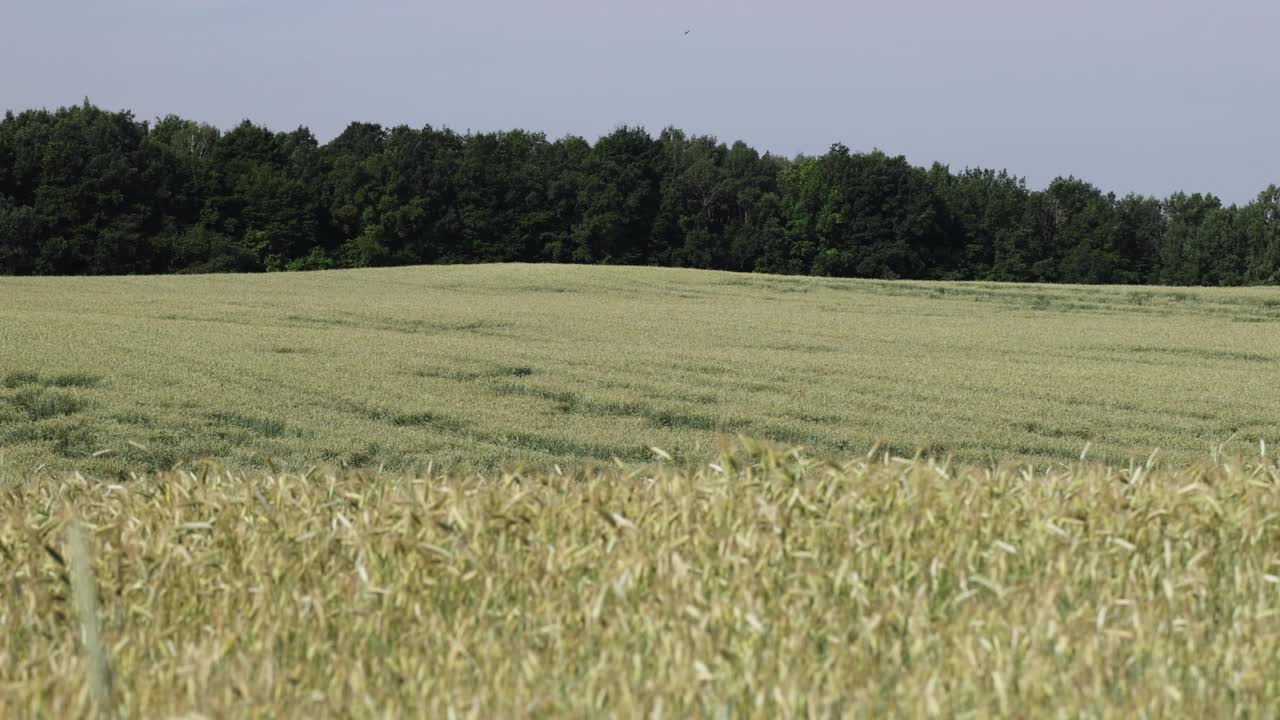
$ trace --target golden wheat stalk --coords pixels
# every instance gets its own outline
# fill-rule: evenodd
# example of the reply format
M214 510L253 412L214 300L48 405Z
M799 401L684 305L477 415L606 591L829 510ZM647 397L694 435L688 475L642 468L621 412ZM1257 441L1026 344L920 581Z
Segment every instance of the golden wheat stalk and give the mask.
M66 532L70 575L81 641L88 665L88 679L93 700L100 714L110 717L113 713L111 694L111 676L108 655L102 636L90 546L84 530L78 522L72 521Z

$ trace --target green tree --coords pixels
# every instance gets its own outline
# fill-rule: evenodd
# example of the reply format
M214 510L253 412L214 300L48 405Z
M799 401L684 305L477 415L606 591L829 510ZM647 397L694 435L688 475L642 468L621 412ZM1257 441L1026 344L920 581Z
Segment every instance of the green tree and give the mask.
M815 248L809 272L820 275L891 278L926 278L942 276L944 260L954 251L941 223L945 209L925 172L908 164L904 157L891 157L880 151L853 155L847 147L838 144L815 162L814 175L798 186L805 197L791 211L792 237L802 237ZM806 207L812 216L801 219L795 210Z
M543 182L543 197L547 205L547 223L541 230L538 241L542 259L558 262L573 262L575 249L574 230L581 224L582 212L581 200L586 184L588 160L591 154L591 146L585 139L575 136L567 136L552 143L540 157L539 176Z
M650 239L659 203L658 183L657 144L643 128L622 127L599 139L588 156L583 171L583 184L579 194L580 219L572 231L572 261L582 263L634 264L647 262L651 256Z
M368 123L352 123L342 133L323 148L329 170L325 183L332 237L339 247L338 254L343 264L350 267L363 267L383 264L389 261L389 253L381 237L381 226L378 211L389 173L384 152L388 134L380 125Z
M1006 172L981 169L968 169L957 175L938 172L936 168L930 175L947 210L945 217L950 224L947 232L956 251L953 257L954 276L963 279L1019 279L1024 271L1025 259L1017 255L1020 226L1025 214L1029 194L1024 180L1010 175Z
M1157 249L1163 241L1167 226L1161 203L1157 198L1130 194L1117 201L1115 207L1117 218L1117 253L1120 259L1120 266L1116 278L1118 282L1129 284L1141 284L1155 282L1156 260Z
M651 262L661 265L706 268L724 266L728 252L727 224L737 211L735 189L728 179L725 167L728 149L711 137L688 137L680 130L668 127L658 138L658 153L661 177L659 184L660 201L653 229Z
M1244 282L1274 284L1280 283L1280 187L1271 185L1240 211L1239 227L1245 247L1247 262L1244 272Z
M46 274L95 274L152 272L166 269L151 242L165 230L172 203L167 193L174 167L163 165L163 159L147 145L147 124L135 120L129 112L109 113L87 103L54 111L34 111L7 115L0 125L0 144L4 166L0 173L4 187L5 224L14 234L9 250L3 254L10 269Z
M1223 210L1221 201L1212 195L1176 193L1163 202L1167 229L1157 250L1155 275L1161 284L1180 285L1199 285L1210 273L1208 267L1211 260L1212 244L1205 235L1205 231L1214 225L1211 221L1212 216Z
M86 103L53 111L7 112L0 121L0 274L80 274L320 269L341 266L510 261L642 263L737 270L872 277L1231 285L1280 281L1280 190L1271 186L1245 207L1227 206L1211 195L1115 196L1077 178L1060 178L1032 193L1022 179L978 167L954 174L944 164L922 169L882 152L854 153L839 143L820 157L783 158L668 127L655 139L641 128L622 127L592 143L572 136L549 142L543 134L513 131L459 135L452 130L354 123L324 146L305 128L280 133L247 121L226 132L171 114L149 124Z

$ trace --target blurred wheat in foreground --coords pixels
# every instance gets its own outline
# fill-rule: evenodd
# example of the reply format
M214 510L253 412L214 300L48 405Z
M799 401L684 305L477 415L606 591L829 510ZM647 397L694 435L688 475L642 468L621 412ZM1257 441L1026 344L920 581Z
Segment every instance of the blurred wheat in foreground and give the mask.
M878 456L834 464L747 443L710 465L565 470L563 474L407 477L371 474L241 475L205 468L107 484L90 479L9 478L0 492L0 563L6 588L0 607L0 716L57 718L89 714L92 696L63 540L74 516L88 533L115 711L119 717L544 717L817 717L842 716L1257 717L1280 712L1280 469L1269 459L1173 466L958 467Z

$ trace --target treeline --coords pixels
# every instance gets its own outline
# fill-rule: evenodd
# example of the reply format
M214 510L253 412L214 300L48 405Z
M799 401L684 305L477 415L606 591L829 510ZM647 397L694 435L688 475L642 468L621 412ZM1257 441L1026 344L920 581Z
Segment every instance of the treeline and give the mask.
M1179 193L1164 199L1107 193L1080 179L1058 178L1041 191L1004 172L913 167L903 158L834 145L824 156L785 158L667 128L656 139L640 128L621 128L591 144L578 136L554 140L524 131L460 134L450 130L355 123L324 145L306 129L277 133L246 121L228 132L172 115L149 125L126 112L106 112L87 103L73 107L6 114L0 125L0 274L109 274L296 270L434 263L540 261L655 265L856 277L1202 285L1274 283L1280 280L1280 189L1272 185L1242 208L1208 195Z

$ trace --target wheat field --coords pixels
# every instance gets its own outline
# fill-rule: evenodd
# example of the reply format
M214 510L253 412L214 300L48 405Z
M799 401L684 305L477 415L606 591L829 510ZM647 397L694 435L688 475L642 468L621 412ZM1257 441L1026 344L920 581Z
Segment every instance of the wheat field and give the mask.
M284 275L0 280L0 717L445 717L1080 717L1280 717L1280 387L1280 297L1275 289L1186 289L848 281L634 268L487 266L328 272Z
M73 476L61 482L8 480L0 504L0 569L8 584L0 610L0 713L7 717L87 717L95 706L116 717L1020 717L1269 717L1280 710L1280 471L1273 458L1117 468L1085 464L1048 469L959 467L880 454L835 464L747 442L705 465L685 469L663 461L645 466L487 477L372 473L243 474L208 466L109 484ZM98 602L75 602L68 575L96 579ZM81 643L86 614L101 625ZM77 552L73 527L91 539Z
M105 278L0 278L0 466L121 476L212 458L236 468L382 467L396 472L441 467L489 472L520 465L548 470L572 462L646 462L651 445L665 448L683 463L704 461L722 434L748 434L834 456L862 453L877 442L899 455L951 456L962 462L1070 461L1088 447L1090 458L1122 464L1157 451L1169 459L1196 460L1218 447L1244 453L1261 441L1279 443L1280 291L1273 289L1176 289L857 281L642 268L499 265L386 269L287 274Z

